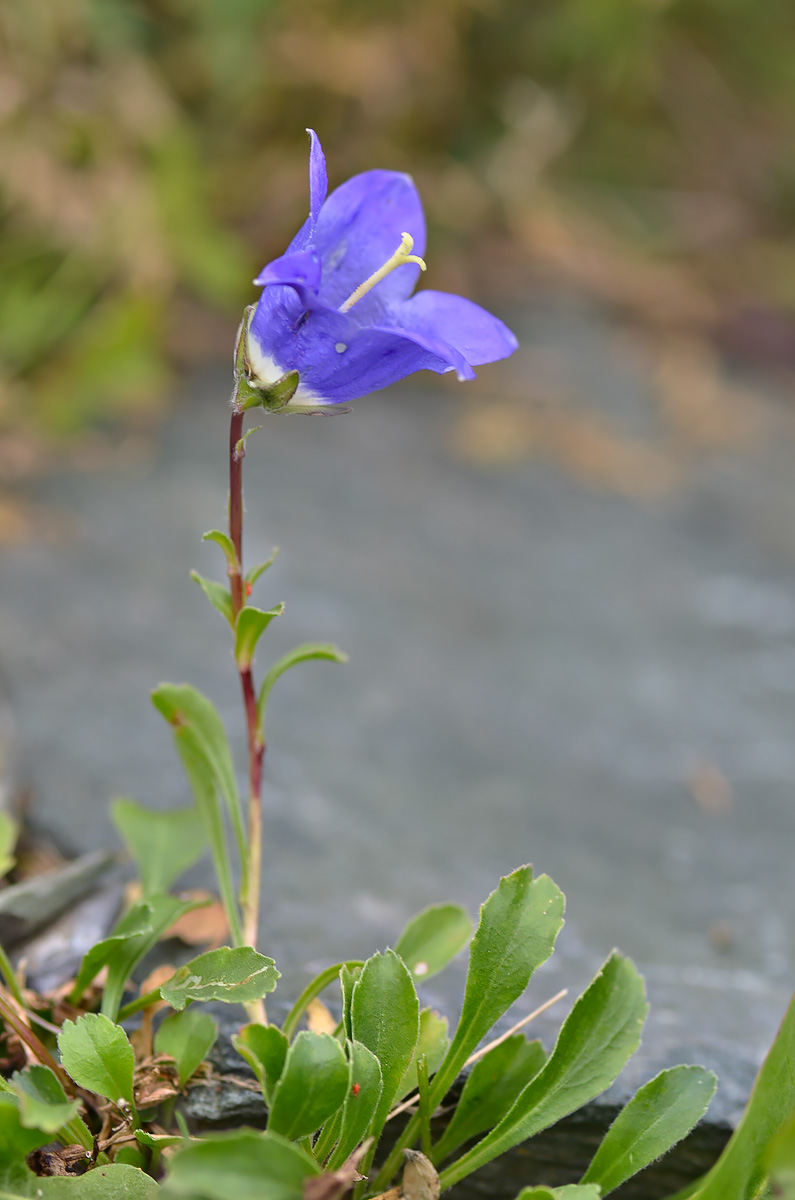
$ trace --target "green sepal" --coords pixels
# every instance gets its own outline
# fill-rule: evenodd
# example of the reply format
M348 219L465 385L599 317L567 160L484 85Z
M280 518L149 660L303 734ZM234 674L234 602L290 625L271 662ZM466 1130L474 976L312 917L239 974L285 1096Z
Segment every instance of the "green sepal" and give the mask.
M268 411L277 412L287 406L297 390L300 380L298 371L287 371L274 383L264 388L257 386L253 381L250 361L248 355L248 337L250 324L256 307L250 304L245 310L238 332L235 350L235 388L232 402L239 411L261 406Z

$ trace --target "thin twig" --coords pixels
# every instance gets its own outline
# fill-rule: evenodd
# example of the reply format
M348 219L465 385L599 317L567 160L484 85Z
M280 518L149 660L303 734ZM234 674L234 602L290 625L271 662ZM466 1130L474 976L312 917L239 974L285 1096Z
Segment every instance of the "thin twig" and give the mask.
M502 1035L473 1053L464 1064L465 1069L484 1056L491 1050L505 1041L560 1000L566 997L568 990L564 988L518 1022Z
M568 989L562 989L532 1012L524 1017L501 1036L493 1040L472 1054L466 1061L462 1069L466 1069L494 1048L509 1038L568 994ZM390 1111L386 1118L387 1121L392 1119L413 1107L419 1101L419 1093L414 1094Z
M14 1000L4 988L0 987L0 1015L26 1047L34 1059L40 1063L50 1068L63 1084L72 1087L71 1082L64 1071L37 1037L26 1022L23 1015L18 1010Z

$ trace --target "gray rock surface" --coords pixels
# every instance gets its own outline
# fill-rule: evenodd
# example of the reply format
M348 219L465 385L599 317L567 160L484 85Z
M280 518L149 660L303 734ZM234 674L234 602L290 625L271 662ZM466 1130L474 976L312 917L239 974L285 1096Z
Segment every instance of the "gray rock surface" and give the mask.
M281 558L258 586L257 600L288 605L262 646L273 657L302 640L335 640L351 654L350 665L308 664L278 683L269 714L262 946L284 969L283 992L294 995L312 970L393 942L405 919L429 902L455 898L474 910L502 873L529 859L567 892L569 917L556 957L531 985L528 1007L566 984L575 995L615 944L645 971L653 1012L638 1060L607 1102L676 1060L702 1061L719 1071L722 1086L709 1119L715 1131L736 1118L795 981L791 871L795 784L795 487L792 416L787 399L766 383L741 403L752 433L709 445L670 425L644 344L586 305L554 297L529 307L513 322L526 349L494 377L521 402L544 375L635 454L631 486L561 468L583 454L483 465L456 452L467 420L472 451L476 393L419 381L357 404L355 414L326 420L270 417L248 443L246 482L249 564L281 545ZM214 697L242 755L237 688L223 624L188 578L189 567L220 577L220 554L199 535L224 521L228 372L192 380L150 457L97 456L94 470L43 479L36 499L55 508L73 532L58 550L38 542L2 552L0 659L11 683L38 821L75 852L115 845L106 802L120 793L163 808L186 801L186 790L167 730L147 702L148 689L160 679L189 680ZM455 966L426 991L453 1015L464 969ZM533 449L530 403L514 437ZM566 1006L538 1026L548 1042ZM484 367L480 396L488 399L490 375ZM205 866L190 881L211 882ZM730 419L717 402L717 426Z

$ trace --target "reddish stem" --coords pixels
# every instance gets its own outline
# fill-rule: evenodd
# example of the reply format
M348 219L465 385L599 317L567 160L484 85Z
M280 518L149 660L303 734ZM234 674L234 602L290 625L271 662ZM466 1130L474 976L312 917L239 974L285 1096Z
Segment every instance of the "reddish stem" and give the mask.
M244 943L256 948L260 895L262 822L262 776L265 745L260 735L256 694L250 665L239 670L246 719L249 767L249 785L247 889L243 901L243 927ZM243 509L242 466L245 453L242 441L244 410L235 405L232 410L229 445L229 533L235 552L236 562L229 569L232 604L235 620L246 602L242 555Z

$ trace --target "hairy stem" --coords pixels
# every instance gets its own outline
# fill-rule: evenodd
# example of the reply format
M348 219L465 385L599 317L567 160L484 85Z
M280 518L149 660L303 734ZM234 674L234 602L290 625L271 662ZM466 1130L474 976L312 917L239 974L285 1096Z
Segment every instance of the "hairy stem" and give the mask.
M245 893L242 897L243 929L243 943L257 948L260 892L262 825L262 778L265 744L260 731L256 693L251 666L239 667L247 733L249 786L247 864ZM235 620L246 603L246 589L243 571L243 493L242 472L245 450L242 438L245 409L237 402L237 388L233 402L229 438L229 534L235 553L235 563L229 567L230 589ZM257 1019L264 1021L264 1006L260 1003L257 1008Z

